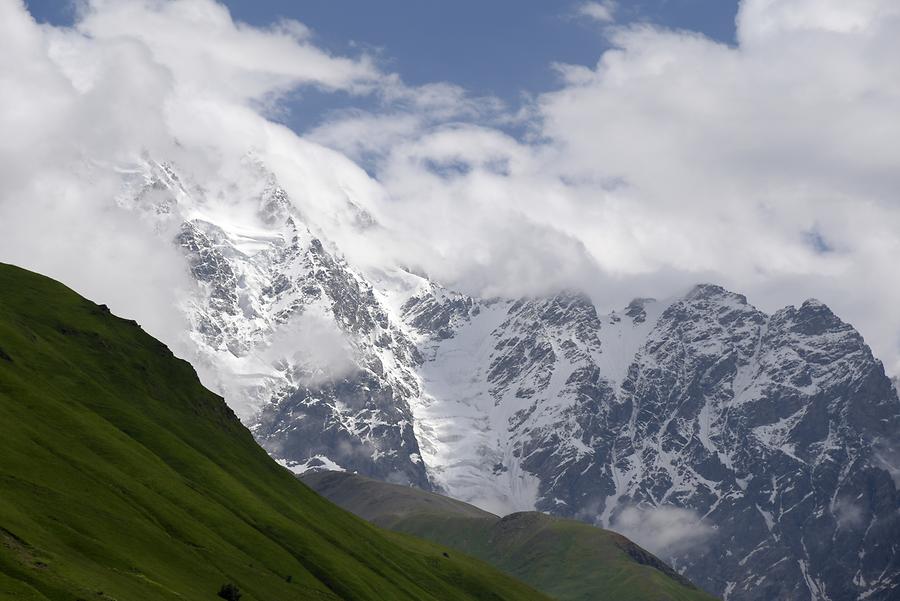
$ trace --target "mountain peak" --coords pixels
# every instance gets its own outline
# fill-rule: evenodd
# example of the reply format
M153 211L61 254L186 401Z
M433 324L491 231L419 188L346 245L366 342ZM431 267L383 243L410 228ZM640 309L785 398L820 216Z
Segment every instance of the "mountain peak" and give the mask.
M789 307L779 313L784 315L787 320L793 322L791 328L795 332L806 335L820 335L828 333L855 333L855 329L841 320L827 305L816 299L811 298L803 302L799 308Z
M701 300L712 301L729 301L736 302L740 304L747 304L747 299L744 295L732 292L719 285L708 283L701 283L696 285L684 296L684 300L689 301Z

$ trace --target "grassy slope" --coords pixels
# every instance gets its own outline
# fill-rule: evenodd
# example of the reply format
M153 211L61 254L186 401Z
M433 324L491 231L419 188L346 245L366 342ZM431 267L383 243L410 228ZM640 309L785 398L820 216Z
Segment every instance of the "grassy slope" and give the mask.
M244 592L244 601L284 601L296 599L516 599L546 598L481 562L458 555L445 557L443 547L377 528L327 502L272 461L219 398L200 385L192 368L132 323L118 318L54 281L0 263L0 598L37 600L116 599L121 601L214 600L220 584L234 581Z
M464 503L410 488L380 482L336 471L304 475L304 481L337 504L381 526L437 542L482 559L557 599L568 601L606 600L625 601L710 601L712 597L695 588L650 554L620 535L579 522L557 518L534 512L516 513L501 519Z

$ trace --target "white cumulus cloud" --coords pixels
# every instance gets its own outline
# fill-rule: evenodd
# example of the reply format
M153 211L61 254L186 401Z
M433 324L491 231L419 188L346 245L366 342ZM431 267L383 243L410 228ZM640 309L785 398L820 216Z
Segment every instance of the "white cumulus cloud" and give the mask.
M181 164L201 185L220 180L251 149L267 163L303 211L359 266L404 263L464 291L486 295L546 292L566 285L586 288L602 306L615 307L635 296L665 296L700 280L718 282L742 292L767 311L815 295L857 326L892 372L900 372L900 279L894 263L900 251L900 9L894 0L742 0L737 22L737 45L725 45L693 33L643 25L604 27L612 46L592 65L558 65L559 87L513 108L442 81L413 89L366 57L336 56L317 46L305 25L285 20L264 29L241 24L214 0L93 0L84 4L72 29L35 24L19 0L1 0L0 16L0 257L53 275L162 331L176 290L189 288L181 260L115 207L116 166L142 153ZM374 97L384 110L341 112L303 137L273 122L292 93L306 86ZM367 210L381 225L364 231L354 228L352 205ZM605 22L614 17L613 3L588 3L579 6Z
M640 24L606 29L611 46L594 65L556 65L562 81L558 90L538 96L510 118L528 133L516 138L500 133L490 117L467 123L430 118L426 110L400 121L392 115L354 115L356 136L350 144L332 134L350 122L326 122L313 133L315 138L355 156L358 148L380 153L375 173L398 209L393 216L417 246L427 240L430 252L418 255L429 273L474 292L552 288L566 282L591 289L600 304L614 307L634 295L663 296L701 280L715 281L744 293L766 311L817 296L859 328L892 373L900 371L900 283L894 263L900 249L900 7L891 0L853 2L797 0L743 0L737 20L737 45L724 45L699 34ZM390 135L379 136L379 122Z

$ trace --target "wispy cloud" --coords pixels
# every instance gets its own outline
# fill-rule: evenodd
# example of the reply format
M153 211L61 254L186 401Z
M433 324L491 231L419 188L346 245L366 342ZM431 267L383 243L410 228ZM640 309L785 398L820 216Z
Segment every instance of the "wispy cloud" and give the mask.
M615 21L616 3L611 0L606 0L602 2L591 1L582 3L578 8L578 14L582 16L601 23L611 23Z
M610 527L646 549L658 555L672 556L707 543L715 533L714 529L708 524L702 521L696 513L687 509L670 506L644 507L632 506L621 511Z

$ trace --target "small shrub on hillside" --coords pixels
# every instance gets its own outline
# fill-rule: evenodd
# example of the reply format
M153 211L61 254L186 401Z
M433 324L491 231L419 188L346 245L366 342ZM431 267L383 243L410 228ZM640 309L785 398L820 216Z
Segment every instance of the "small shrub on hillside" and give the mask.
M219 597L228 601L240 601L242 594L237 586L231 583L227 583L222 585L218 593Z

